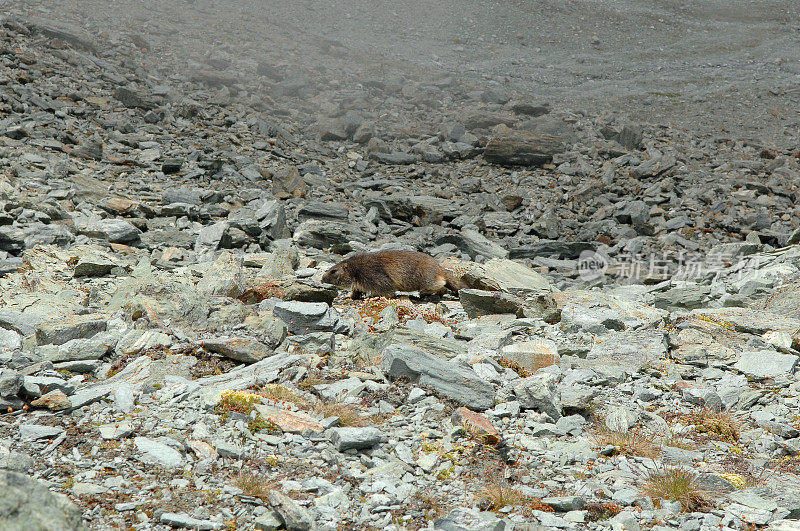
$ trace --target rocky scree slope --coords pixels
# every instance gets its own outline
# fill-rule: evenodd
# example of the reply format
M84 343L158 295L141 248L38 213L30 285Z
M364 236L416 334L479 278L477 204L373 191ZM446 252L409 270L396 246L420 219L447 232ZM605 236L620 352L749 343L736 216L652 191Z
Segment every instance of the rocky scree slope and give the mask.
M797 370L799 248L795 231L797 155L730 138L698 138L685 131L553 108L520 95L463 87L452 80L342 81L318 69L292 77L222 51L188 64L190 75L165 74L152 64L164 60L148 41L125 34L105 35L13 16L0 25L0 172L0 360L2 516L10 528L263 529L407 528L472 529L791 528L800 508L797 486L798 423ZM409 247L434 254L460 275L470 288L435 302L401 299L352 302L319 281L325 269L349 251ZM585 275L586 252L603 264L602 275ZM376 114L381 105L397 113Z

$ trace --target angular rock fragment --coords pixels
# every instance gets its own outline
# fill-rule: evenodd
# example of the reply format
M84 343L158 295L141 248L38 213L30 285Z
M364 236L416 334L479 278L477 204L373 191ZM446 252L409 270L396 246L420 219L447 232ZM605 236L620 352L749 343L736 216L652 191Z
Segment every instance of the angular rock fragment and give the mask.
M563 139L546 133L538 133L521 130L510 130L492 138L486 146L483 154L488 162L506 166L520 165L527 166L540 166L551 161L554 155L561 153L566 149Z
M481 411L488 409L494 405L494 388L490 383L478 377L474 371L455 362L443 360L423 350L408 345L392 344L382 350L382 368L390 378L407 377L419 385L429 386L439 393L471 409Z

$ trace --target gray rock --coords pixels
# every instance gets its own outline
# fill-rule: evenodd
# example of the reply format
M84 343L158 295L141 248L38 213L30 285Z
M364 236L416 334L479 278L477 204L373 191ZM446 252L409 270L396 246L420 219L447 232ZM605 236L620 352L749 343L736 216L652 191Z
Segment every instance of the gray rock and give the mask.
M433 528L437 530L446 531L504 531L509 528L504 520L499 519L495 514L488 512L481 512L471 508L460 507L451 510L449 514L443 518L434 519Z
M68 530L81 531L86 529L82 519L82 511L64 495L50 492L46 485L20 473L0 469L0 520L5 531L35 531Z
M169 468L178 468L182 466L184 462L180 452L172 447L157 441L144 437L136 437L134 440L138 450L143 453L143 461L157 464Z
M530 377L524 379L514 387L514 392L523 409L535 409L547 414L555 421L561 417L562 413L561 397L556 385L556 379L552 374L544 373L538 373Z
M798 356L791 354L784 354L771 350L760 350L743 352L738 362L735 363L733 367L747 376L758 378L774 378L780 376L786 376L790 377L794 374L798 361Z
M38 345L61 345L71 340L81 338L89 338L107 329L107 321L104 316L88 314L67 317L62 319L56 319L39 324L36 330L36 340Z
M355 449L359 450L374 447L381 443L383 439L383 435L379 429L371 427L344 427L330 429L329 438L338 451L344 451L350 449Z
M276 490L271 490L269 494L269 502L271 507L277 512L288 531L308 531L314 528L314 520L309 512L292 499L282 494Z
M449 244L453 244L460 250L474 259L478 256L482 256L485 258L506 258L509 254L507 250L487 238L482 234L472 229L467 229L457 234L446 234L441 236L435 240L436 245Z
M582 509L585 506L586 502L584 498L580 496L562 496L558 497L550 497L542 498L542 503L549 505L558 512L565 512Z
M302 334L312 331L331 331L337 333L346 333L350 328L339 318L338 311L324 303L319 303L288 301L282 301L276 304L273 311L275 315L286 323L290 332L297 334Z
M122 219L102 219L91 221L79 232L93 238L100 238L113 243L131 244L139 241L141 233L141 231L129 222Z
M221 523L208 520L203 520L194 518L185 513L180 513L164 512L159 518L160 523L169 525L173 527L193 529L201 531L205 531L221 529L225 526Z
M472 287L483 290L492 291L500 291L523 297L553 290L552 286L544 276L532 269L512 260L494 258L483 264L471 264L467 267L462 279Z
M235 256L226 250L221 254L209 268L204 272L203 277L197 284L197 290L200 295L204 297L214 297L218 296L235 298L241 295L245 290L246 286L242 262L242 258Z
M12 369L4 368L0 370L0 397L6 398L17 397L24 382L24 378L22 374Z
M468 317L472 319L485 315L506 314L512 314L519 317L523 317L525 301L522 298L509 294L496 291L487 291L475 289L461 289L458 294L461 303Z
M440 393L471 409L482 411L491 408L494 404L494 388L490 383L482 379L471 369L451 361L443 360L425 351L408 345L392 344L382 350L382 367L387 376L391 378L407 377L419 385L429 386Z
M42 439L48 439L56 437L65 431L64 429L58 427L33 424L29 424L20 424L19 431L21 438L26 441L34 441Z
M319 249L333 248L337 250L347 251L351 250L349 242L353 241L364 243L367 239L364 230L355 225L339 222L310 219L301 223L294 232L293 239L302 247L311 247Z
M254 363L274 354L274 349L263 343L251 338L235 337L236 338L224 337L205 339L202 343L204 348L210 352L214 352L243 363Z
M266 511L254 519L254 529L257 531L278 531L283 525L283 523L276 513L272 511Z

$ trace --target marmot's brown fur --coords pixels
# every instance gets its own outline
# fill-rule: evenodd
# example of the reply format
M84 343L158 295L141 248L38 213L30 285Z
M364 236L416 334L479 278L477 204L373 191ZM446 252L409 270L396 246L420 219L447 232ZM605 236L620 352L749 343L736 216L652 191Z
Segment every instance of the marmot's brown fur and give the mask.
M409 292L418 291L422 295L441 294L448 288L456 292L466 286L445 269L432 257L424 253L413 251L383 251L372 253L360 253L340 262L328 270L322 277L323 282L352 290L352 299L360 298L365 294L390 297L397 291Z

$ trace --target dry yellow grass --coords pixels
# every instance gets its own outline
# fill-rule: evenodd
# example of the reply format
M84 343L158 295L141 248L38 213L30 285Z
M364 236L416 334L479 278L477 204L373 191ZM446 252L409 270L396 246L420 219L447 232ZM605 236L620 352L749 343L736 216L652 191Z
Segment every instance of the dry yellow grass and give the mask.
M672 469L665 469L654 472L648 476L642 488L642 492L656 502L661 499L665 499L680 502L684 511L691 512L710 506L712 497L708 492L696 484L694 474L684 469L676 468Z
M354 406L347 404L336 402L318 402L314 407L315 412L321 414L325 417L339 417L339 426L346 427L358 427L367 425L367 421Z
M626 432L619 432L611 430L599 423L597 435L598 444L615 446L619 449L617 453L629 456L637 456L653 458L657 457L661 452L661 447L651 438L643 434L639 430L633 429Z
M263 479L252 473L240 472L233 482L235 486L243 490L246 495L264 500L268 500L269 493L276 485L272 482L263 480Z

